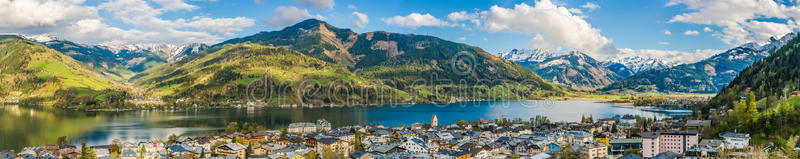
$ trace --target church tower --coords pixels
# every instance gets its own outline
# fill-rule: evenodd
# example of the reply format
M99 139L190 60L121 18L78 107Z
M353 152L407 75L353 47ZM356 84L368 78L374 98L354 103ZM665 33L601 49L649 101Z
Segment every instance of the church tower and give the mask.
M431 120L431 127L437 127L438 125L438 119L436 115L433 115L432 119Z

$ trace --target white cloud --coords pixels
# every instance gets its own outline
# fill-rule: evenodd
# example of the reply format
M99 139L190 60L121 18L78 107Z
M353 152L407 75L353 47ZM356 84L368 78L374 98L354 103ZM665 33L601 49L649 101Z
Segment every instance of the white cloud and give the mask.
M306 19L313 18L323 20L327 19L320 15L312 15L305 9L300 9L296 7L292 6L288 7L280 6L274 9L275 17L269 18L266 23L271 26L278 27L284 27L301 21Z
M23 29L31 27L43 27L56 26L61 23L78 19L96 17L98 13L94 7L89 7L81 6L82 2L80 1L64 1L42 0L0 0L0 25L0 29Z
M591 25L579 16L573 14L566 8L557 5L548 0L537 1L534 6L529 6L523 3L515 5L515 8L504 8L497 6L491 7L489 11L482 13L482 18L484 21L484 29L490 32L507 32L529 34L535 35L529 44L533 48L538 48L552 50L561 48L562 46L569 49L583 51L592 56L598 58L610 56L617 53L612 40L600 34L600 30L592 27Z
M620 57L637 56L642 56L655 57L669 62L678 63L691 63L699 61L720 53L725 50L702 49L698 49L693 52L689 52L672 50L666 50L644 49L637 49L623 48L619 50L620 54L616 55Z
M760 39L765 40L777 35L779 37L790 32L794 32L792 28L797 28L797 26L792 26L791 21L787 24L783 24L771 22L764 22L752 20L752 21L743 24L745 29L751 31L751 35L756 39Z
M661 45L668 45L671 43L667 42L659 42L656 44Z
M358 8L354 5L351 4L347 5L347 8L357 10Z
M368 15L363 13L355 12L353 12L352 15L356 17L353 20L353 27L360 28L365 28L369 21L368 19Z
M447 18L452 21L456 22L463 21L469 21L474 24L479 26L481 23L479 19L480 17L479 13L469 13L465 11L461 11L459 12L453 12L449 14L448 14Z
M692 12L680 14L671 18L669 22L677 22L712 25L721 27L721 32L713 35L718 37L724 42L730 45L736 45L749 42L758 41L763 41L773 36L781 36L791 31L784 28L793 30L798 28L797 24L795 20L800 19L800 9L797 5L789 6L771 0L671 0L665 6L685 5L687 9L692 10ZM767 24L759 22L759 19L779 19L787 21L778 23L774 22Z
M671 35L672 34L669 30L665 30L664 33L666 35Z
M206 30L215 32L223 34L227 36L235 36L234 32L238 32L243 30L243 26L253 26L255 23L253 19L246 18L242 17L230 18L214 18L195 16L191 20L179 19L175 22L180 26L188 27Z
M713 30L712 29L708 27L704 27L703 30L703 32L712 32Z
M317 10L326 10L333 9L334 5L334 0L294 0L296 4L306 7L311 7L316 9Z
M180 10L192 10L198 8L197 6L191 5L186 3L182 0L152 0L162 6L162 9L169 11Z
M591 11L594 10L598 8L600 8L600 6L596 4L591 2L588 2L580 7L588 9Z
M684 35L690 35L694 36L695 35L699 35L699 32L695 30L688 30L684 32Z
M153 8L149 3L142 0L114 0L101 3L95 7L88 7L83 5L82 0L63 1L48 0L48 1L20 0L12 2L0 1L0 14L13 16L0 16L0 32L13 32L25 34L39 34L46 33L85 43L98 44L128 44L151 43L169 43L178 44L199 42L210 43L218 42L222 37L212 33L217 33L230 36L244 28L254 25L254 20L245 17L227 18L194 17L187 19L180 18L173 20L162 19L160 16L164 13L176 10L187 10L193 8L181 5L182 1L178 2L158 1L162 8ZM130 28L125 29L109 25L103 22L109 19L118 20L123 23L130 24ZM109 12L110 17L101 18L97 16L99 11ZM16 14L24 14L24 20L17 19ZM12 13L2 13L8 11ZM6 25L7 21L10 25Z
M459 37L458 40L461 41L465 41L468 39L465 37Z
M385 23L392 25L396 25L404 27L412 28L416 28L422 26L446 26L451 27L455 26L455 25L439 19L429 14L412 13L406 16L395 16L390 18L386 18L382 19Z

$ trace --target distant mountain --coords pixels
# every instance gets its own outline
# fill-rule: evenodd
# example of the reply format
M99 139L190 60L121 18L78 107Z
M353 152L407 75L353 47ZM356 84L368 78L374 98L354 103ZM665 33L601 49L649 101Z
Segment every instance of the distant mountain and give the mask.
M674 66L674 64L661 59L651 57L633 56L628 56L624 57L617 57L613 59L608 61L602 62L604 66L617 69L619 68L619 65L625 66L625 68L634 74L645 71L653 69L666 68Z
M47 103L60 103L66 101L76 101L81 100L85 104L89 104L96 99L93 94L104 90L121 88L118 84L91 70L91 67L83 64L57 51L35 42L27 40L19 36L9 35L0 35L0 97L15 100L22 102ZM74 93L65 93L65 91L71 91Z
M165 96L180 97L190 96L192 91L211 86L216 74L223 74L226 70L236 75L227 80L244 81L252 81L253 77L268 73L285 81L294 81L281 76L320 78L323 83L339 77L355 82L363 80L362 84L375 85L383 85L401 94L418 95L419 99L412 102L450 102L458 100L497 99L519 99L564 94L561 88L545 81L534 73L518 64L495 57L476 47L444 40L435 37L384 32L371 32L359 34L347 29L341 29L319 20L309 19L278 31L263 32L250 36L225 41L197 54L146 72L132 78L136 85L146 87ZM253 61L238 56L251 57L270 61ZM282 58L262 57L262 50L267 55L274 55ZM221 92L207 92L202 95L221 95ZM239 87L241 83L232 83L229 87ZM478 93L473 96L463 97L467 93ZM236 98L222 95L214 97ZM252 49L256 52L240 52ZM286 100L293 102L298 102L303 100ZM304 65L294 66L296 62ZM303 55L294 55L295 51ZM203 74L194 75L196 71ZM519 88L511 86L524 86Z
M717 93L729 83L743 69L757 61L769 55L770 52L783 45L790 39L794 38L797 34L791 33L784 36L780 39L771 38L769 41L762 44L752 43L745 44L716 55L709 58L695 63L683 64L668 68L653 69L636 74L624 80L617 82L606 87L600 90L606 91L625 92L625 91L646 92L678 92L701 93Z
M615 81L624 79L624 77L609 69L593 58L581 52L573 51L561 53L557 53L535 49L515 49L508 52L503 52L496 54L501 58L519 63L521 65L535 72L543 78L554 83L578 90L592 90L612 83Z
M789 96L793 91L800 90L800 85L797 84L800 82L800 38L796 38L794 33L779 39L772 39L773 43L768 43L771 44L777 43L781 45L765 45L761 49L773 48L777 48L771 55L756 62L751 66L744 69L718 94L707 105L713 107L726 106L731 109L732 103L738 101L742 97L746 97L748 91L752 91L758 100L770 97L777 99ZM747 56L732 56L728 58L744 58ZM779 48L777 46L784 46Z
M184 45L158 44L147 45L143 44L137 45L87 45L65 40L48 34L25 36L26 39L38 42L58 51L62 52L71 57L92 67L96 71L112 79L119 81L124 81L138 73L162 64L180 59L187 56L195 54L202 50L207 49L208 45L196 43Z

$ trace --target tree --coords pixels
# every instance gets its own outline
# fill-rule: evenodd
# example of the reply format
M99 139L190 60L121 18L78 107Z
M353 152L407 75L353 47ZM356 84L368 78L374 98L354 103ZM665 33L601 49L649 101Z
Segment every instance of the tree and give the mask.
M86 142L84 141L82 141L81 146L81 156L77 159L94 159L96 158L96 154L94 152L93 148L90 148L86 146Z
M65 146L67 143L66 136L62 136L58 138L57 143L58 146L61 147Z
M147 152L145 147L146 146L142 145L139 154L140 152L140 157L143 158L144 158L145 153Z
M464 120L459 120L457 123L458 125L463 127L463 126L467 124L468 123Z
M231 134L237 132L238 132L239 128L238 123L236 122L231 122L226 126L225 133L227 134Z
M356 131L355 132L355 139L353 144L354 148L355 151L359 151L363 150L363 146L361 140L362 136L360 132Z
M580 158L580 153L573 150L572 144L568 144L560 150L557 154L558 157L556 158Z
M323 148L322 159L333 159L337 157L335 152L329 147L325 147Z
M318 155L316 151L312 150L308 152L305 156L306 159L317 159Z
M753 120L753 118L755 118L757 113L758 113L756 101L754 93L752 91L748 94L747 103L747 108L748 120Z
M618 132L617 125L615 122L612 126L611 131L613 133L617 133Z
M245 154L246 158L249 158L253 153L253 149L252 144L248 144L247 148L246 149Z

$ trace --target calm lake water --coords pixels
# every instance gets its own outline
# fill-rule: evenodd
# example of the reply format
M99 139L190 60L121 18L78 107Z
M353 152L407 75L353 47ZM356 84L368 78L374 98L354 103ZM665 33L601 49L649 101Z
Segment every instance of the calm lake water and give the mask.
M547 116L551 121L579 121L581 115L592 116L596 119L628 114L655 117L677 116L691 114L690 110L650 110L593 101L546 101L533 100L527 101L467 102L440 105L424 104L385 106L332 107L320 108L240 108L175 111L139 111L117 112L79 112L10 105L0 106L0 150L11 149L20 149L25 146L49 144L56 143L58 136L67 136L71 143L76 144L85 139L89 145L108 145L112 139L119 139L130 142L158 138L164 139L171 134L206 135L223 130L228 122L254 122L271 129L282 128L293 122L313 122L319 119L325 119L331 122L334 127L351 125L380 124L387 126L395 126L399 124L428 123L433 115L437 115L440 124L451 124L461 120L509 118L521 118L526 120L537 115Z

